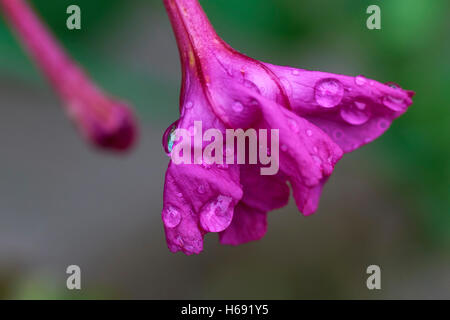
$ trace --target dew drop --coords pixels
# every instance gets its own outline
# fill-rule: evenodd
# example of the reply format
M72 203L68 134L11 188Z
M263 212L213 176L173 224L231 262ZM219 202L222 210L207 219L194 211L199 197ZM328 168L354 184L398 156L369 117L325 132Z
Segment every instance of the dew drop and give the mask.
M285 152L289 149L288 148L284 143L281 147L281 149L284 153Z
M186 103L185 108L187 109L191 109L193 106L194 105L193 102L190 101Z
M401 98L399 98L391 96L385 96L383 100L383 104L388 108L394 111L403 111L406 109L406 105L405 101Z
M293 91L291 84L286 78L280 78L280 80L285 90L287 95L290 96L292 95Z
M163 210L162 218L164 223L167 228L173 228L177 227L180 223L182 218L180 212L176 209L170 206L167 209Z
M237 101L235 102L234 102L232 107L235 112L239 113L243 111L244 110L244 106L241 102Z
M306 129L306 135L309 137L311 137L313 134L312 130L308 129L307 131Z
M344 88L341 82L336 79L329 78L318 81L315 87L315 99L318 104L322 107L327 108L331 108L335 107L340 104L344 95Z
M290 128L295 132L293 133L298 133L299 131L299 127L296 121L292 119L289 120L289 124Z
M356 107L360 110L365 110L366 108L366 103L362 102L355 101L357 102L354 103Z
M354 104L347 105L343 107L340 111L340 114L343 120L350 124L355 125L361 125L365 123L369 120L370 116L369 112L366 110L366 105L363 103L359 102L355 102Z
M176 194L178 198L182 198L183 196L183 194L182 193L178 193Z
M300 75L300 71L296 69L294 69L293 71L292 69L292 73L295 77L296 76Z
M367 79L363 76L362 75L358 75L355 79L355 81L356 85L361 86L365 85L367 83Z
M226 229L231 223L233 216L233 209L230 205L232 204L232 198L224 195L219 195L215 200L205 205L202 209L200 216L200 222L203 229L209 232L220 232Z

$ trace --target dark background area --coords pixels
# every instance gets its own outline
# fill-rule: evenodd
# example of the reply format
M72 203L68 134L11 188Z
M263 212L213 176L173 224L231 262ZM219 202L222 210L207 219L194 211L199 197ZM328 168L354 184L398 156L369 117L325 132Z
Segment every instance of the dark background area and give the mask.
M177 118L180 75L178 53L172 31L161 1L126 0L38 0L30 1L70 53L105 91L131 102L140 116L141 141L132 154L123 157L97 152L83 142L62 111L61 102L30 61L0 16L0 298L93 298L208 299L239 298L262 299L335 298L450 298L450 105L448 96L450 87L450 2L446 0L386 0L382 1L326 0L210 0L201 2L219 34L236 49L253 57L270 63L351 75L361 74L383 82L392 81L416 92L413 106L377 141L345 157L339 164L324 191L320 208L313 217L303 218L291 200L290 206L269 214L269 232L263 240L238 247L220 246L214 234L206 236L204 254L190 257L170 253L167 249L160 217L165 169L168 162L160 143L163 130ZM66 289L66 266L78 264L82 270L82 291L73 293ZM373 263L382 268L382 291L367 291L365 269ZM69 31L66 27L66 7L77 3L82 9L82 31ZM378 3L382 12L382 31L366 29L366 7Z

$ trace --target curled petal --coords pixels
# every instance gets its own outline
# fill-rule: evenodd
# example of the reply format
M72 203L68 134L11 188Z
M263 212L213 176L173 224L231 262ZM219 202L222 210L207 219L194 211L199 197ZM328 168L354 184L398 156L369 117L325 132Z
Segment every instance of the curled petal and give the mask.
M290 191L287 184L287 180L281 172L276 175L261 175L259 165L242 165L240 168L240 179L244 192L241 202L248 206L261 211L266 212L284 207L288 203Z
M414 92L401 89L397 84L384 84L366 78L362 76L353 77L316 71L310 71L266 64L281 80L285 93L288 97L292 110L298 115L306 119L320 128L326 133L346 152L350 152L374 140L384 133L390 126L393 120L402 115L412 103Z

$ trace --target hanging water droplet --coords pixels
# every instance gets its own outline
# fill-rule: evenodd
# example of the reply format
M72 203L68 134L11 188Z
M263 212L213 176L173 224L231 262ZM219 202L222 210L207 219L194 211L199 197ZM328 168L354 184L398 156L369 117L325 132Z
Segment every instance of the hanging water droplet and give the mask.
M205 205L202 209L200 216L200 222L202 227L205 231L212 232L220 232L226 229L231 223L233 217L232 198L224 195L219 195L215 200Z
M237 101L235 102L234 102L232 107L235 112L239 113L243 111L244 110L244 106L241 102Z
M394 111L403 111L406 109L406 105L405 101L401 98L399 98L391 96L385 96L383 99L383 104L388 108Z
M368 110L365 110L366 106L364 103L356 102L353 104L347 105L342 107L341 111L340 109L340 114L343 120L344 120L348 123L354 125L361 125L365 123L369 120L370 116Z
M164 223L167 228L173 228L177 227L180 223L182 218L180 212L176 209L170 206L167 209L163 210L162 217Z
M313 131L309 129L307 131L306 129L306 134L308 137L312 137L313 133Z
M170 155L173 149L173 146L176 139L176 131L178 124L178 120L171 125L167 128L163 136L162 144L166 154Z
M299 127L297 123L294 119L291 119L289 120L289 124L290 128L295 132L293 133L298 133L299 131Z
M361 86L365 85L367 83L367 79L363 76L361 75L357 75L359 76L355 77L355 81L356 85Z
M315 87L315 99L318 104L322 107L327 108L331 108L335 107L340 104L343 98L344 94L344 87L340 81L332 78L322 79L322 80L318 81Z

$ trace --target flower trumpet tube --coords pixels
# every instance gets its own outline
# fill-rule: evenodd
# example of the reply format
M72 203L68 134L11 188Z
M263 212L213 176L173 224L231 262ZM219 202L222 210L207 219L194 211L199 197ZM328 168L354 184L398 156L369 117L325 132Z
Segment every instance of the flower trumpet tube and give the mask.
M26 2L22 0L0 0L0 7L12 28L16 33L31 56L39 67L47 77L63 101L68 115L72 118L82 134L89 142L98 147L115 151L124 151L129 149L135 142L137 135L137 126L133 115L126 103L115 99L106 95L96 86L76 63L65 53L63 48L59 45Z
M258 61L235 51L217 35L197 0L163 0L174 30L181 58L182 72L182 86L180 100L180 118L164 133L163 142L166 151L172 159L167 168L162 215L169 249L174 252L181 251L187 254L199 254L203 249L203 236L209 232L218 233L221 244L237 245L262 238L267 230L267 212L284 206L288 203L291 185L298 209L305 215L313 214L317 210L322 189L342 156L376 139L388 129L394 119L403 114L412 103L413 92L404 90L393 84L385 84L359 76L350 76L278 66ZM196 139L199 121L203 129L214 130L226 136L230 130L252 130L264 133L268 130L278 133L271 138L279 144L279 150L271 147L264 151L270 154L276 153L279 170L269 175L262 174L263 163L247 163L228 161L229 150L236 159L234 149L216 147L219 163L212 164L208 161L196 161L197 155L204 155L210 145ZM193 163L175 161L176 155L181 150L185 158L194 158ZM245 147L250 156L255 150L247 140ZM268 146L260 134L257 145ZM220 162L222 153L227 159L226 163ZM220 135L215 135L214 143L220 141ZM191 136L179 132L191 132Z

